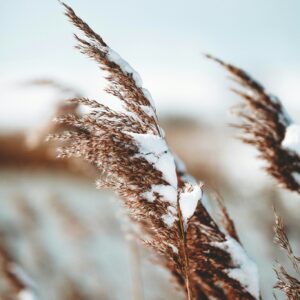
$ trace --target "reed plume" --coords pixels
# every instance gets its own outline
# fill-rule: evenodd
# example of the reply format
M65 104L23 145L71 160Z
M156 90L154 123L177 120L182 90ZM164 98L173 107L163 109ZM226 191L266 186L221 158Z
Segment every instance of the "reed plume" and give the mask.
M274 288L279 290L283 292L286 296L288 300L296 300L300 299L300 273L299 268L300 262L300 258L295 256L291 245L287 236L282 218L278 216L275 210L274 215L275 213L274 236L274 240L277 245L286 252L286 254L293 268L293 270L296 275L296 277L289 274L285 267L278 263L274 269L276 273L277 277L277 281Z
M258 277L256 266L248 257L239 242L216 223L208 213L201 200L202 190L200 186L185 170L172 153L165 140L164 131L159 125L155 107L149 92L142 87L142 82L137 72L104 42L101 36L96 33L67 5L63 3L68 18L83 34L86 38L76 35L77 47L81 52L97 62L101 69L106 72L106 78L109 84L105 91L120 100L123 109L115 110L96 101L84 98L71 99L70 102L85 106L90 110L82 116L69 114L57 118L56 122L77 127L79 131L72 131L51 135L52 139L66 142L59 150L59 157L82 157L99 170L100 178L97 182L98 188L109 188L117 193L128 211L130 219L139 226L139 237L161 256L163 264L168 268L180 287L185 291L187 299L259 299Z
M217 58L207 55L207 57L217 62L227 70L240 87L240 89L231 89L242 98L242 102L235 106L233 111L240 119L240 123L232 125L241 131L240 139L245 143L255 146L259 152L262 159L266 161L266 171L277 180L280 185L292 191L300 192L300 127L293 122L286 112L280 100L275 96L267 92L263 86L244 71Z
M245 71L214 57L207 55L208 58L214 60L226 69L232 75L234 80L242 88L238 89L232 89L232 91L240 96L243 102L234 107L234 113L240 118L241 123L232 125L241 130L242 133L239 138L244 142L255 146L260 153L260 157L267 162L266 171L275 178L280 185L292 191L300 192L300 127L292 121L286 112L280 100L275 96L267 92L263 86L249 75ZM274 241L280 248L284 250L292 266L294 272L296 276L290 274L284 266L278 262L274 268L277 277L277 281L274 288L283 292L288 300L296 300L300 299L300 273L299 268L300 258L295 256L287 235L282 218L274 211L275 216L274 233Z

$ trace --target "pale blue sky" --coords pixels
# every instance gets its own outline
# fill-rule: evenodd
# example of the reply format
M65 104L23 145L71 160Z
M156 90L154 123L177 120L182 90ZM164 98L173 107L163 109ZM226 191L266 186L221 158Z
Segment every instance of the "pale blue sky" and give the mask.
M296 0L205 0L182 1L176 0L151 1L131 0L124 1L76 0L67 1L83 19L89 23L100 35L140 73L144 82L144 86L150 90L160 113L178 113L191 114L199 118L225 118L227 109L232 103L233 96L226 90L230 84L225 78L225 73L212 63L205 60L200 53L208 52L243 67L259 79L273 92L279 95L288 108L297 116L300 111L300 54L300 1ZM1 98L0 123L24 121L29 124L43 115L42 111L47 109L52 98L48 91L31 89L17 86L18 82L32 78L45 77L55 78L76 86L86 95L95 98L104 96L101 90L104 85L101 74L94 63L85 58L73 48L74 42L72 35L74 28L68 23L58 2L54 0L0 0L0 69L0 88Z

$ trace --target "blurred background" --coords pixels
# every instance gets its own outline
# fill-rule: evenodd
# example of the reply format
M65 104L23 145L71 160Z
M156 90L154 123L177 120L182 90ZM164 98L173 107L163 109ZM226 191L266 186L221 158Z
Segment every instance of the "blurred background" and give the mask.
M55 146L43 142L48 133L59 130L50 122L54 116L77 109L65 105L63 100L78 95L113 102L103 91L106 84L98 67L75 50L72 33L76 32L68 22L58 1L0 1L0 102L0 242L33 279L41 299L183 299L170 283L168 274L157 264L152 254L138 245L130 236L122 210L112 193L96 190L94 184L97 174L81 161L63 161L55 159ZM272 265L276 259L284 263L285 259L273 244L273 214L272 205L276 205L286 224L288 234L296 251L300 251L299 239L300 221L299 217L300 201L294 194L279 190L274 181L265 174L254 150L234 139L236 132L227 125L235 120L227 111L239 99L227 89L234 84L227 79L224 71L203 57L203 53L210 53L245 69L279 97L294 120L300 121L300 58L300 2L295 0L198 1L142 1L132 0L124 1L68 0L68 4L97 32L141 74L145 87L151 91L170 145L186 163L189 171L199 179L217 188L224 198L247 252L258 263L263 299L273 299L272 289L275 279Z

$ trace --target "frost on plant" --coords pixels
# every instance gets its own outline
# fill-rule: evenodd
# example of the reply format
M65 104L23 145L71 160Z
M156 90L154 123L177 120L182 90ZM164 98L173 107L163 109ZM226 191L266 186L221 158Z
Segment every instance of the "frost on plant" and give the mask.
M122 111L118 111L97 101L84 98L76 98L69 101L91 108L88 113L80 116L68 115L57 118L57 122L77 127L76 131L51 136L64 142L59 152L60 157L82 157L96 167L99 172L98 188L110 188L117 193L128 211L130 219L141 227L141 239L147 236L147 243L161 258L162 262L169 270L189 299L259 299L259 285L252 283L258 280L256 269L253 264L253 273L244 272L244 261L240 261L241 253L232 252L229 248L222 248L218 245L233 239L225 234L225 229L219 227L206 210L201 201L202 190L195 180L187 174L183 165L173 154L166 143L163 131L158 122L155 107L149 92L143 88L141 79L137 72L114 51L68 6L64 5L69 19L86 37L75 36L78 42L77 47L81 52L94 60L106 74L108 85L106 92L116 97L122 105ZM242 281L230 272L233 268L245 276Z

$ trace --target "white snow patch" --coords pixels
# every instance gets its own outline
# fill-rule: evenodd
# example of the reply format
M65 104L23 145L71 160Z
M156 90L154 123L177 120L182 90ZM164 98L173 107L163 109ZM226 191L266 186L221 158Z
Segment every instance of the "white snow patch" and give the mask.
M183 219L185 224L187 224L188 219L193 216L194 213L196 209L198 202L201 198L202 194L202 191L199 185L192 185L188 184L184 189L183 192L180 193L179 202L180 207Z
M166 151L168 151L168 148L165 141L158 136L157 135L149 134L144 134L128 133L133 136L137 142L141 145L142 154L150 152L154 154L158 154L158 155Z
M174 206L170 206L167 208L169 212L175 215L177 214L177 210Z
M173 215L173 214L169 213L162 216L163 223L164 222L168 227L172 227L177 218Z
M142 87L143 84L142 79L138 72L133 69L129 63L120 56L117 52L112 49L108 47L107 47L106 51L108 51L106 55L108 60L118 65L121 69L124 74L132 76L133 80L134 80L137 87L141 89L145 97L149 102L153 110L155 110L155 106L154 102L150 93L147 89Z
M300 126L296 124L292 124L286 128L285 136L282 142L282 147L290 151L292 151L299 155L300 155Z
M177 190L177 179L176 168L174 158L170 152L168 147L164 139L159 136L151 134L144 134L130 133L130 132L126 134L128 134L134 138L137 143L139 147L140 156L142 156L158 170L162 173L164 179L171 185Z
M131 67L129 63L122 58L119 54L112 49L108 47L107 50L107 56L108 60L120 66L120 67L124 74L129 75L131 75L136 84L137 87L141 88L142 86L142 80L139 74Z
M149 202L153 202L154 200L154 193L158 193L162 198L162 200L174 204L177 202L177 190L173 187L169 185L153 185L150 191L147 191L142 194L142 196L146 198Z
M168 209L168 213L162 216L162 219L164 222L168 227L172 227L175 221L178 220L177 213L177 211L175 207L171 206L169 206Z
M179 252L177 247L172 244L169 243L168 245L169 245L174 253L178 254L178 252Z
M239 243L234 239L227 235L225 242L214 242L210 244L228 252L232 258L233 262L236 266L236 268L228 269L228 274L231 278L235 279L241 283L249 293L259 300L259 277L258 270L256 265L247 255L245 251Z

